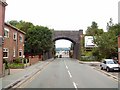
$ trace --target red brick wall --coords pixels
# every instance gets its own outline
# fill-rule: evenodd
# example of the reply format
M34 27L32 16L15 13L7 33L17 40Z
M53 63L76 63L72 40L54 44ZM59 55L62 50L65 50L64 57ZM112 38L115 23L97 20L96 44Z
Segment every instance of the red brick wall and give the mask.
M120 34L118 37L118 55L119 65L120 63Z
M4 25L5 11L5 7L7 4L8 3L4 3L0 0L0 36L3 36L3 31ZM2 51L3 53L3 48L4 47L0 46L0 77L3 73L3 54Z
M32 65L36 63L37 63L37 62L42 60L42 56L40 59L39 55L35 56L29 56L29 61L31 66Z
M22 49L23 53L22 53L24 56L24 43L25 35L21 33L18 33L18 37L17 35L18 41L18 58L19 56L19 50ZM19 36L21 35L23 37L23 41L21 43Z
M3 4L0 0L0 35L3 35L3 32L2 32L4 24L5 12L5 7L4 2Z
M11 62L14 60L12 59L19 58L19 49L22 49L23 53L24 56L24 34L20 32L6 24L5 23L5 28L9 29L9 38L5 38L4 41L3 49L4 48L8 48L9 49L9 53L8 58L4 58L10 61ZM23 37L23 42L20 42L19 37L20 33ZM14 33L17 33L17 40L14 40L13 37ZM15 48L15 57L13 57L13 54ZM23 57L23 56L22 55L22 57Z

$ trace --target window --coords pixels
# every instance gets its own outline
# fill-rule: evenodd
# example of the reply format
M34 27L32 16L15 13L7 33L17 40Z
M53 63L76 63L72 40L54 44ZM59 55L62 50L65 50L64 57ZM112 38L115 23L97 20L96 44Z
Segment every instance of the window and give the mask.
M23 38L21 34L20 33L20 37L19 35L20 42L23 42Z
M9 49L5 48L3 50L3 58L8 58L8 50Z
M9 38L9 29L5 28L4 29L4 37Z
M22 49L20 49L19 52L19 57L22 57Z
M16 40L17 40L17 33L13 33L13 39Z
M13 50L13 57L15 57L15 47Z
M106 61L103 61L104 64L106 64Z

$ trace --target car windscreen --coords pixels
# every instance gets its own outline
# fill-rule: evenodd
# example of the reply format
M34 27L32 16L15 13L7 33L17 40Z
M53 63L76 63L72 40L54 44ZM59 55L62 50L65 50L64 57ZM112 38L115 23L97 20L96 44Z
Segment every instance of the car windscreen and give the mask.
M107 61L107 64L117 64L117 62L115 61Z

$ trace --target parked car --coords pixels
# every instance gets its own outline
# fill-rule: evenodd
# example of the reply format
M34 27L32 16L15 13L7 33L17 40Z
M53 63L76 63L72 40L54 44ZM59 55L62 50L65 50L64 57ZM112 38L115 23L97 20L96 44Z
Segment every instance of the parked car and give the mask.
M62 58L62 55L60 55L59 58Z
M112 71L120 71L120 65L117 63L118 62L112 59L103 59L102 63L100 64L101 70L105 69L107 72Z

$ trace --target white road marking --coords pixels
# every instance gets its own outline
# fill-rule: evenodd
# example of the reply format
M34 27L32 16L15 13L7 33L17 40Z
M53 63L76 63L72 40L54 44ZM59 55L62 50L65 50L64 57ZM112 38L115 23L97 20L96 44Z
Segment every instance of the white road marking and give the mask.
M67 70L68 68L68 66L66 65Z
M66 62L64 61L66 68L67 69L68 69L68 73L70 77L71 79L72 77L72 76L69 70L67 64L66 66ZM78 90L77 85L74 81L73 83L73 87L74 86L76 90Z
M76 89L77 90L77 86L75 82L73 82L73 84Z
M69 75L72 79L72 76L69 70L68 72Z

